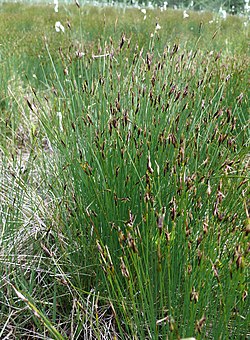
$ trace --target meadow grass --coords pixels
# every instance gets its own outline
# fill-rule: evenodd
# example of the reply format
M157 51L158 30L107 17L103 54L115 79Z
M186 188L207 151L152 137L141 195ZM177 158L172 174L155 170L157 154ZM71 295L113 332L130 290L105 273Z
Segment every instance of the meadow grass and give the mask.
M0 338L83 339L178 339L188 337L221 339L248 337L249 305L248 287L249 275L249 168L248 45L248 27L244 25L244 18L229 17L224 21L214 14L190 12L190 18L183 20L182 11L147 11L147 19L139 10L66 6L54 14L52 6L5 5L0 6L0 74L1 80L0 99L1 193L0 228L1 287L0 294ZM64 33L55 31L55 21L60 21L66 29Z

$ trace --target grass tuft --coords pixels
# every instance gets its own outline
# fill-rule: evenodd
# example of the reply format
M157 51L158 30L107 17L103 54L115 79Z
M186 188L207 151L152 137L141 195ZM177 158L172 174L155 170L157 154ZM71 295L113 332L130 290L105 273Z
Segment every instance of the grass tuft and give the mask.
M56 13L48 6L3 4L0 13L0 32L3 37L0 68L1 89L0 94L0 170L0 275L0 338L118 339L244 338L248 336L249 288L249 115L247 86L249 57L247 43L248 31L243 18L229 16L225 21L210 12L201 13L191 12L184 21L182 11L147 11L147 19L140 10L66 6ZM60 21L66 31L55 32L55 21Z

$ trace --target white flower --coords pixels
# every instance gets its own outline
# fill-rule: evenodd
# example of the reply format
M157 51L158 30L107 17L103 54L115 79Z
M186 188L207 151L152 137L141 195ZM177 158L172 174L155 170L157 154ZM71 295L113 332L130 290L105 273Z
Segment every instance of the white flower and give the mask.
M56 32L60 32L60 31L64 32L65 31L64 26L59 22L61 21L57 21L55 24L55 28Z
M250 11L249 0L245 0L245 3L244 8L245 12L249 13L248 12Z
M58 5L58 0L54 0L54 10L57 14L58 10L58 9L59 3Z
M146 13L146 9L142 8L141 11L144 15L143 21L144 20L146 20L146 16L147 18Z
M183 19L190 17L189 16L189 15L186 11L185 9L183 12Z
M154 6L152 2L150 0L148 3L148 8L153 9L154 9Z
M160 11L166 11L167 10L168 2L166 1L164 1L163 5L160 9L162 10Z
M161 27L157 22L155 29L155 31L162 29L161 28Z
M226 11L221 8L223 7L220 7L219 11L219 15L225 20L227 16L227 12Z

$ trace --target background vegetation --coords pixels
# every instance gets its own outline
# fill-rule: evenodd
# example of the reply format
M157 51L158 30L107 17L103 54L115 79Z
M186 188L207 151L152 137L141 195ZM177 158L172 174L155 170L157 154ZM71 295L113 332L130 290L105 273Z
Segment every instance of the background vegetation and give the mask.
M59 13L54 12L54 5L34 6L4 4L0 9L0 92L0 168L0 274L0 338L85 339L157 339L194 337L198 339L243 338L248 336L249 304L249 142L248 72L249 52L247 43L249 32L247 19L229 15L225 21L214 13L189 12L189 18L182 11L125 9L67 6L59 8ZM59 32L54 27L60 21Z
M218 0L193 0L195 1L187 0L171 0L167 1L157 0L148 1L138 0L139 1L131 0L127 0L126 3L133 4L137 3L142 5L143 4L147 4L145 5L151 4L159 6L163 6L166 2L169 7L177 6L179 8L191 8L196 10L205 9L214 10L214 11L218 10L221 6L225 9L230 12L233 10L236 14L236 12L241 12L244 8L246 4L247 1L243 0L228 0L224 1ZM113 1L116 3L116 2L120 3L125 2L122 0L117 0Z
M169 8L187 8L193 10L207 10L217 12L221 7L228 12L234 14L245 13L245 14L249 13L249 0L226 0L224 1L218 0L170 0L166 1L162 0L106 0L98 0L94 1L88 0L81 0L77 2L82 5L91 4L96 5L100 4L101 5L107 4L109 5L136 6L136 7L141 6L158 7L158 8L167 6ZM47 0L23 0L18 2L27 3L46 3L51 3ZM72 1L66 0L60 0L59 3L62 4L72 4ZM0 0L0 3L7 3L14 2L13 0L5 1L7 0Z

